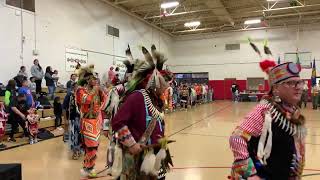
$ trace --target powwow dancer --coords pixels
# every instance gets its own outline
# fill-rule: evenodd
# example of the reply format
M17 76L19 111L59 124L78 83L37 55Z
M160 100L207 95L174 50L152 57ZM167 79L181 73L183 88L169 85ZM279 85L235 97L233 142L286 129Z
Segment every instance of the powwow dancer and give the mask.
M97 84L97 79L94 75L93 71L94 67L92 64L91 66L80 69L79 74L79 79L78 83L80 87L76 91L76 101L79 106L80 110L81 120L80 129L81 127L81 133L83 137L83 147L85 151L85 155L84 159L83 168L81 171L81 176L96 177L97 175L94 168L97 156L96 154L98 149L102 122L101 113L101 107L105 100L105 96L104 93Z
M115 115L111 122L113 131L117 133L117 141L119 141L123 159L119 165L114 163L112 168L118 168L118 174L114 177L124 180L157 179L164 179L165 174L169 168L169 164L172 165L170 153L165 145L169 142L164 138L164 123L163 104L160 98L161 95L168 86L168 82L173 78L170 72L162 70L163 65L166 60L163 55L157 52L155 46L151 47L152 56L143 46L142 50L145 56L146 61L142 61L138 60L135 62L133 75L127 86L126 95L123 103ZM142 150L146 150L147 154L144 154Z
M4 144L2 142L6 132L6 123L8 119L8 115L5 111L5 106L3 102L0 102L0 151L1 149L5 149L7 146Z
M231 173L231 179L235 180L246 179L264 179L268 180L273 179L277 179L281 180L290 179L296 180L301 178L305 160L305 144L304 140L306 133L306 129L304 125L305 119L297 105L300 100L303 86L303 81L299 78L300 67L296 64L290 62L277 65L273 60L265 60L259 63L262 70L268 74L271 89L268 95L261 100L260 104L256 106L254 110L246 116L244 120L234 131L230 139L230 145L234 155L234 160ZM271 52L265 44L265 53L271 56ZM251 44L260 55L259 50L255 45Z
M39 126L39 121L40 117L37 113L36 115L36 109L32 108L28 110L28 114L26 118L26 127L29 133L29 143L32 144L37 143L38 141L37 137Z

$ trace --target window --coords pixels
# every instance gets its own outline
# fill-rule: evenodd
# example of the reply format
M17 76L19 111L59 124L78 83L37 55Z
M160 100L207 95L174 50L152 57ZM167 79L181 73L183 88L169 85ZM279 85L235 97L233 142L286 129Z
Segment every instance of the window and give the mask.
M111 26L107 25L107 33L112 36L117 37L119 37L119 29L115 28Z
M6 0L6 4L12 6L33 12L35 12L35 0Z

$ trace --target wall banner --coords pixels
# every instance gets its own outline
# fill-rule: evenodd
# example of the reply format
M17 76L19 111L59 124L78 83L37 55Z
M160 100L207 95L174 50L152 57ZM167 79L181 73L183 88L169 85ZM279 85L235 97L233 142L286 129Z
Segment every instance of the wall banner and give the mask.
M86 66L88 63L88 52L83 50L79 49L66 48L65 51L65 57L66 71L69 72L74 72L76 66L78 62L79 64L80 62L81 66Z

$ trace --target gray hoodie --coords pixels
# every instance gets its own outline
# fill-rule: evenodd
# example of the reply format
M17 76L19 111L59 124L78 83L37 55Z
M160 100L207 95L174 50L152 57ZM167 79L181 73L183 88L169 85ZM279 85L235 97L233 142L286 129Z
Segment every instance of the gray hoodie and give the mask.
M31 68L31 72L32 76L36 78L38 80L39 80L43 79L44 75L44 74L43 70L38 67L40 66L33 65Z

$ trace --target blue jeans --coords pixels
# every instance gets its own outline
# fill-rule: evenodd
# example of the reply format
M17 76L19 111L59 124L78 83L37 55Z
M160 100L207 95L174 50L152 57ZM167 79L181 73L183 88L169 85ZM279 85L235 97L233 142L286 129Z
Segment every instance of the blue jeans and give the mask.
M56 88L55 86L48 86L48 96L53 100L54 99L54 95Z

